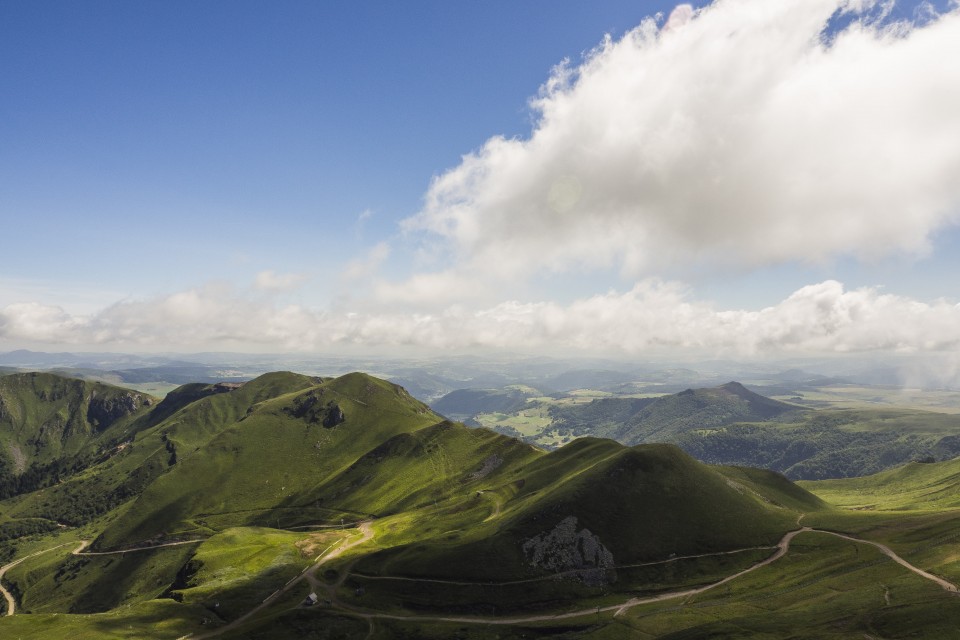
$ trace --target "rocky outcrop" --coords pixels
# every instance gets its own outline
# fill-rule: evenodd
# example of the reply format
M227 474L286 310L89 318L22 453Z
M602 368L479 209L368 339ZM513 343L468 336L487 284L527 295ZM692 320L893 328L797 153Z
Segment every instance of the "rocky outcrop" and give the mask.
M93 391L90 396L87 412L87 421L98 430L102 431L119 419L136 412L142 407L151 405L153 401L147 396L136 393L128 393L120 395L104 397Z
M293 406L284 410L287 414L304 420L312 424L320 423L326 428L331 428L343 423L346 419L345 414L339 405L332 401L323 402L324 390L318 389L302 395L294 399Z
M569 515L552 529L527 540L523 543L522 550L529 564L539 569L556 573L558 577L575 579L592 586L602 586L617 581L613 554L602 543L598 537L585 528L577 530L577 518Z
M503 461L502 457L496 454L492 454L483 461L480 468L469 475L467 480L470 481L481 479L485 477L502 465Z
M330 428L342 423L346 420L346 416L338 404L329 404L324 418L322 423L325 428Z

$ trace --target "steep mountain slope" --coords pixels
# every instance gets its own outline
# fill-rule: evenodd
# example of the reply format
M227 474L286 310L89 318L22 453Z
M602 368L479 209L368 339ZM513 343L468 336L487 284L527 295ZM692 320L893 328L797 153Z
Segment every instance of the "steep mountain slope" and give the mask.
M75 472L41 492L30 493L0 504L0 521L17 522L40 519L48 522L80 526L138 496L151 483L176 465L178 457L203 446L226 426L243 416L255 404L269 398L315 385L316 379L296 374L274 372L243 385L187 385L171 393L163 400L112 426L106 433L122 429L112 440L96 439L97 452L88 458L84 454L65 459L64 466ZM72 380L71 384L90 384Z
M288 525L310 523L335 515L309 490L345 471L356 460L391 437L437 423L442 419L396 385L358 373L326 381L302 378L302 389L290 391L290 380L271 373L227 393L213 395L187 405L161 423L177 457L175 465L149 485L124 514L103 533L94 546L108 548L154 538L205 535L235 524L275 524L282 518Z
M78 471L92 463L96 456L130 436L129 428L132 420L155 404L157 400L145 394L103 384L62 377L47 373L19 373L0 377L0 498L10 496L53 484L70 473Z
M357 565L360 571L436 578L482 580L519 580L563 571L616 572L616 567L682 555L694 555L774 543L794 525L795 513L760 497L670 445L643 445L631 449L608 440L583 438L548 454L499 470L486 478L484 485L499 498L495 516L458 537L456 545L446 538L433 541L420 540L369 556ZM615 582L615 578L598 575L592 579L600 585ZM595 553L585 558L583 545Z
M484 429L470 429L461 424L444 421L412 432L405 432L391 437L360 457L341 473L304 493L293 501L301 503L319 502L333 509L372 514L380 517L429 505L484 489L494 479L522 464L542 456L543 452L516 440Z

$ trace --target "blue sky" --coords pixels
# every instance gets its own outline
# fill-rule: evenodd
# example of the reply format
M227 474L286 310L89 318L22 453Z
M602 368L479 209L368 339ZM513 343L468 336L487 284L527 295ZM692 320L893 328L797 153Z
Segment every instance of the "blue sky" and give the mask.
M721 351L954 349L960 337L949 332L960 296L958 157L949 142L959 123L950 43L958 20L956 4L790 1L773 11L758 0L730 0L682 6L664 2L145 2L26 2L0 1L0 214L4 238L0 269L0 348L139 350L334 350L342 346L456 350L480 348L640 352L657 347ZM731 336L730 318L767 336L744 345ZM902 335L890 327L920 304L917 334ZM822 327L798 338L790 322ZM640 321L645 339L619 339ZM675 317L695 319L678 333Z
M555 64L595 46L605 32L621 33L647 14L670 6L621 2L594 7L582 2L398 3L234 2L180 2L4 3L0 44L7 82L2 108L3 220L16 243L5 251L4 277L78 285L124 296L168 292L212 278L251 278L261 270L329 272L375 239L395 235L398 221L416 212L432 175L442 172L493 134L524 135L531 129L527 102ZM359 226L357 217L366 210L372 214Z

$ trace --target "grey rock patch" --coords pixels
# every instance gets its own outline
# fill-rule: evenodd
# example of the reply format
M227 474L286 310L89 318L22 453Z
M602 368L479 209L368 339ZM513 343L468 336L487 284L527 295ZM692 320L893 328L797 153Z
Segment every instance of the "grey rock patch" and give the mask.
M577 517L567 516L551 530L530 538L523 543L522 550L529 564L539 569L556 573L558 577L578 580L590 586L601 586L616 582L615 564L613 555L597 536L585 528L577 530Z

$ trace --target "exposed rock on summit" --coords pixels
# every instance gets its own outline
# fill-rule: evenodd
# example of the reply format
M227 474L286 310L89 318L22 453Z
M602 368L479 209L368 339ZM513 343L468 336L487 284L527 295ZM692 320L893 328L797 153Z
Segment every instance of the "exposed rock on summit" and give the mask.
M323 402L324 390L315 390L295 398L292 407L284 410L287 414L313 424L320 423L326 428L331 428L344 422L346 417L341 407L332 401Z

